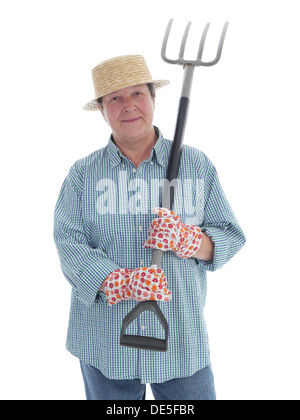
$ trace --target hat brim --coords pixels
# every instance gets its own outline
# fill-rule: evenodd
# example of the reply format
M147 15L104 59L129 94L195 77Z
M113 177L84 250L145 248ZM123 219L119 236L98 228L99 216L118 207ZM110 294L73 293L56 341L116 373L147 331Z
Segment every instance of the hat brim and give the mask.
M154 80L149 81L145 81L145 83L138 83L140 84L154 83L154 89L157 90L163 87L168 85L170 82L167 80ZM89 111L97 111L98 109L98 104L97 99L99 98L97 98L88 102L83 108L84 110ZM131 87L136 85L130 85L128 86L124 86L123 88ZM113 91L109 92L108 92L103 95L104 96L108 94L115 92Z

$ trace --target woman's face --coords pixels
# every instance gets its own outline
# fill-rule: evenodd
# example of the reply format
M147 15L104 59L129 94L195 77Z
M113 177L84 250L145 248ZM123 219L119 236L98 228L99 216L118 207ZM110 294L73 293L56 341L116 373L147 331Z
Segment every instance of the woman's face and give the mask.
M106 95L102 98L103 110L99 105L99 108L103 116L110 126L112 130L113 137L116 142L134 142L143 139L153 133L153 120L155 105L155 98L151 96L148 86L145 84L122 89L113 93Z

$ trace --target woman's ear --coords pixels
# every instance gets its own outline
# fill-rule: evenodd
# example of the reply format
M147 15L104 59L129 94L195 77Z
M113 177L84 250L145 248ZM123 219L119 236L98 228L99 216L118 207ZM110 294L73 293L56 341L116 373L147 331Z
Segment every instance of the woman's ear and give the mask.
M98 102L97 106L100 111L102 115L105 120L106 121L107 121L102 107Z
M106 123L109 125L109 124L105 115L104 108L99 104L97 104L97 106L101 113Z
M97 106L100 111L102 114L103 116L102 108L98 102L97 105Z

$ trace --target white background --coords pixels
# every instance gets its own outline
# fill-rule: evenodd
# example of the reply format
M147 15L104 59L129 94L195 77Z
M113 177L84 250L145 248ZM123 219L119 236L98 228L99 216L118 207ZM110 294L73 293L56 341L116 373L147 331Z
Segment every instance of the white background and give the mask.
M221 61L216 67L196 69L185 142L203 150L216 166L225 192L247 237L247 244L236 257L218 272L208 274L208 293L206 313L218 399L299 399L300 354L299 323L299 164L298 157L299 127L300 69L299 50L300 30L297 0L239 0L132 1L56 0L11 0L0 4L1 74L0 83L1 129L1 294L0 399L85 399L78 361L64 349L69 309L70 287L62 274L52 236L54 207L62 183L71 165L78 159L106 145L110 133L99 112L84 112L81 107L94 97L91 69L101 61L118 55L139 53L144 55L155 79L170 79L171 84L157 93L155 122L166 137L172 139L182 81L182 68L164 63L160 57L161 43L168 20L173 16L174 22L169 53L175 55L187 20L193 21L187 54L195 56L204 23L211 22L205 58L210 60L215 54L217 38L226 19L230 22ZM153 398L149 391L146 399Z

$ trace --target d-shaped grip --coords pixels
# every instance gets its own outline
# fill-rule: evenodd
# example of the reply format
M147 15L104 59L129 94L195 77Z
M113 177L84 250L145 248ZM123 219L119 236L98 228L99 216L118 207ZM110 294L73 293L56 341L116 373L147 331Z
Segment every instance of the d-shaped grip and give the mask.
M165 352L167 351L168 343L168 333L169 327L167 321L159 307L156 301L142 301L125 317L122 323L121 333L120 338L120 346L130 347L138 349ZM125 332L128 326L143 312L149 310L155 313L165 332L165 339L160 339L152 337L145 336L131 335L126 335Z

